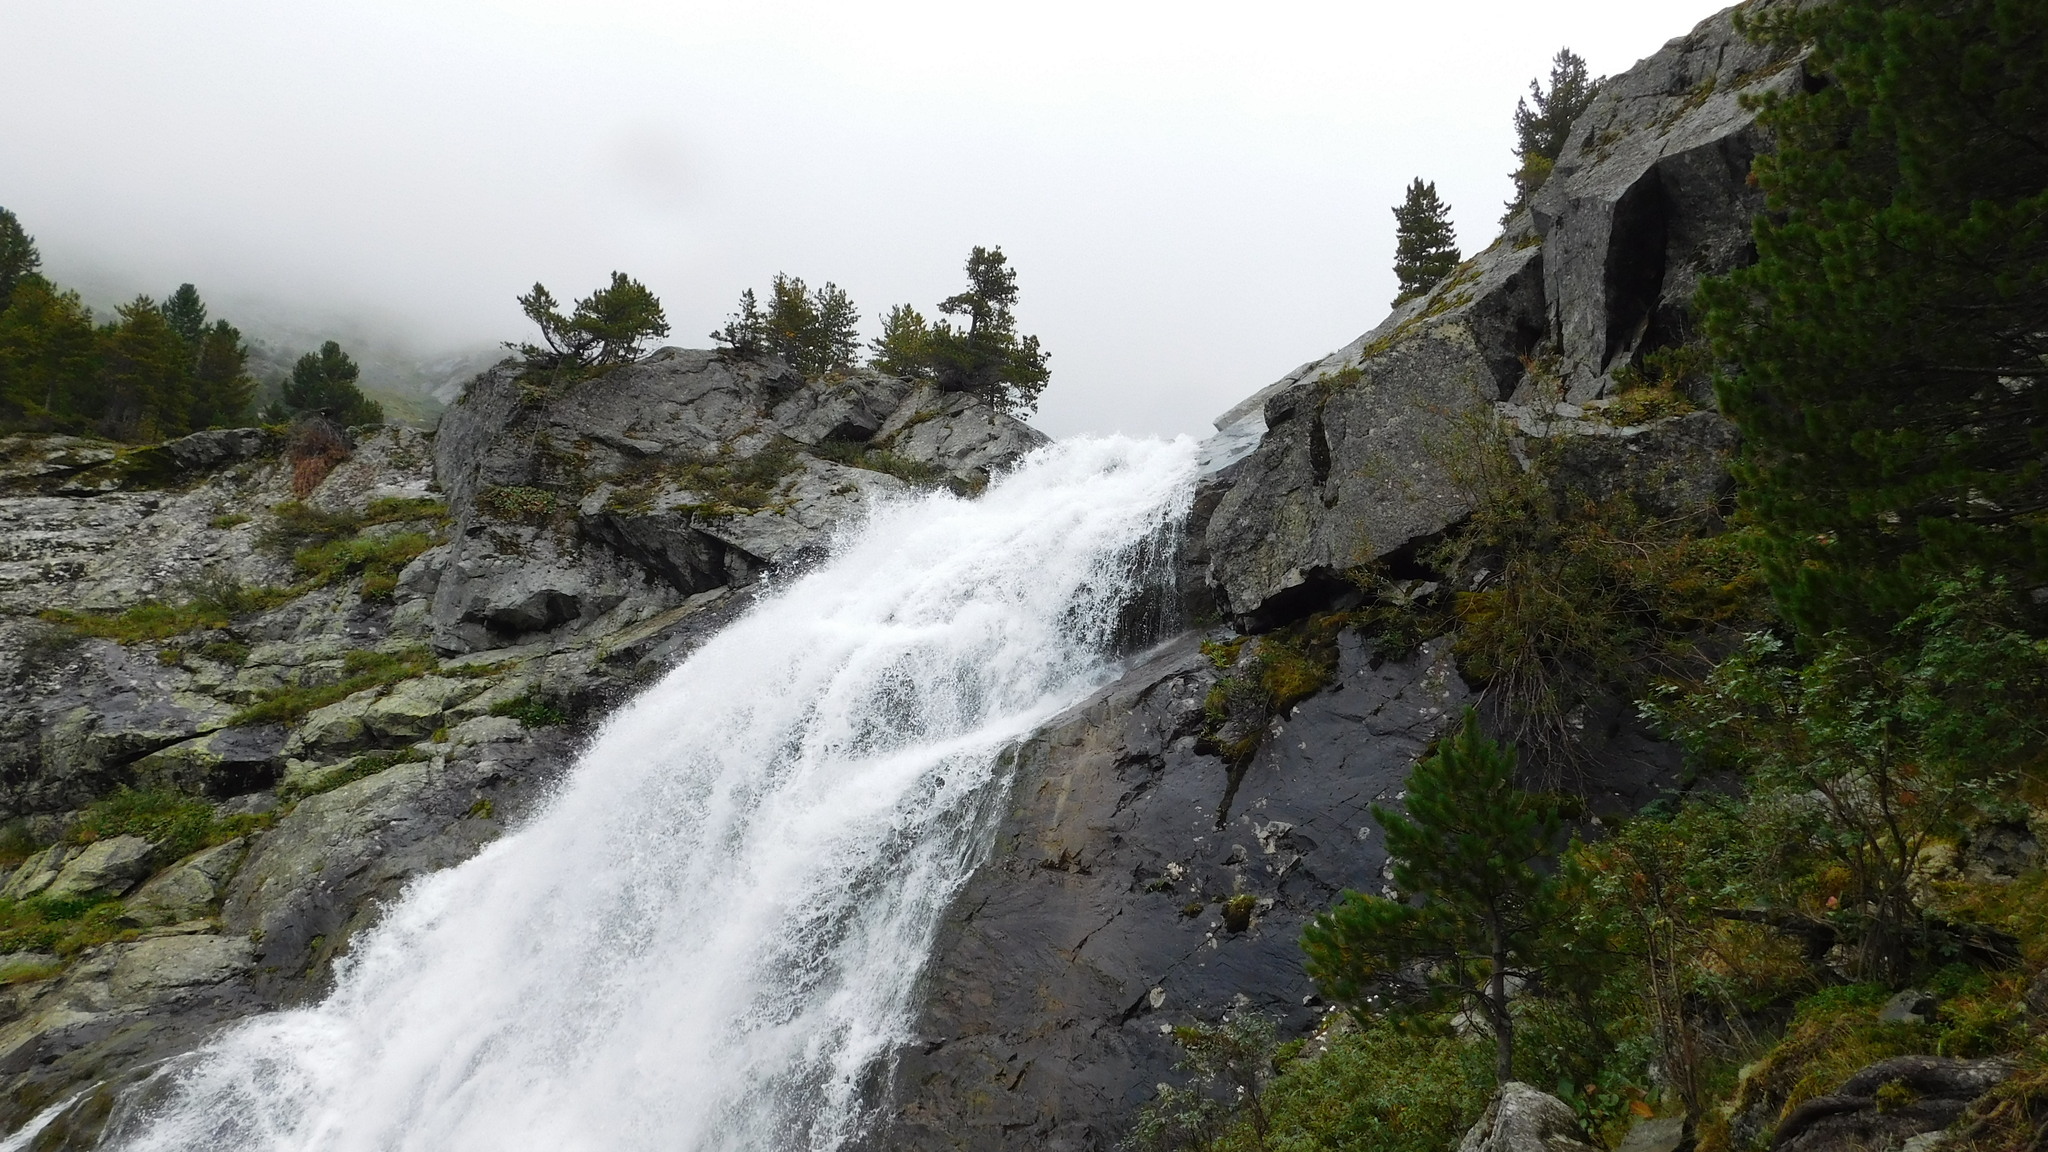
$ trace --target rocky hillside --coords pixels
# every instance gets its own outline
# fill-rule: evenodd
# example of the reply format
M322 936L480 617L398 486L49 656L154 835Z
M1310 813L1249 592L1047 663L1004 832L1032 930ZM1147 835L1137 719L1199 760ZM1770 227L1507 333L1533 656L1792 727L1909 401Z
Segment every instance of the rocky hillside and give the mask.
M671 348L599 379L548 391L504 368L479 376L433 437L405 428L357 431L353 444L294 442L266 430L206 432L142 450L58 436L0 440L0 669L0 815L9 836L0 958L0 1126L9 1129L84 1091L37 1146L88 1146L119 1085L222 1021L316 995L350 936L413 876L463 860L515 819L571 760L579 731L749 603L765 574L798 566L875 499L941 485L969 494L1043 437L962 397L872 374L807 382L779 366Z

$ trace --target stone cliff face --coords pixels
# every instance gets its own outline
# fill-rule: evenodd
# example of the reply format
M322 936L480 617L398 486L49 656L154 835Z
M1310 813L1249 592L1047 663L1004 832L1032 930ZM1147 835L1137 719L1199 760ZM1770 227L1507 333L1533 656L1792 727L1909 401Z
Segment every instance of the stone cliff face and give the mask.
M37 1147L89 1147L118 1090L156 1061L190 1047L222 1021L316 996L352 935L412 877L465 860L520 815L574 757L577 719L592 720L744 608L764 574L799 564L875 498L937 484L972 492L1043 437L964 398L873 374L808 383L778 365L672 349L573 388L537 389L506 366L478 377L433 438L408 429L366 430L324 477L278 437L261 431L207 432L142 451L52 436L0 440L0 658L0 821L30 855L0 881L0 897L46 909L49 925L0 925L29 946L0 957L0 1128L11 1131L50 1105L71 1101ZM156 820L106 812L121 796L149 798ZM73 921L60 900L121 900Z
M1238 714L1215 686L1226 673L1187 635L1166 645L1087 706L1019 751L1015 800L992 856L953 913L934 959L918 1044L904 1052L876 1147L1109 1150L1179 1057L1170 1027L1245 1006L1279 1018L1295 1035L1322 1016L1296 946L1301 925L1345 888L1379 891L1386 862L1368 805L1396 801L1411 765L1450 714L1476 698L1437 639L1403 659L1385 659L1358 632L1342 632L1330 684L1281 715ZM1699 280L1750 260L1750 220L1763 204L1746 175L1764 140L1742 98L1802 84L1802 65L1747 43L1724 12L1607 83L1535 201L1491 247L1351 344L1286 376L1223 415L1191 521L1182 588L1194 612L1257 633L1355 602L1374 580L1383 594L1425 595L1446 575L1425 570L1417 557L1473 513L1473 495L1457 474L1461 436L1499 420L1525 460L1540 444L1551 480L1595 500L1626 492L1647 510L1693 508L1725 494L1734 429L1711 409L1631 420L1616 376L1694 338L1689 303ZM1579 721L1594 753L1578 779L1595 812L1640 807L1671 781L1675 755L1643 734L1618 701L1595 701ZM1205 711L1223 707L1257 753L1235 772L1205 736ZM1712 405L1695 381L1691 404Z

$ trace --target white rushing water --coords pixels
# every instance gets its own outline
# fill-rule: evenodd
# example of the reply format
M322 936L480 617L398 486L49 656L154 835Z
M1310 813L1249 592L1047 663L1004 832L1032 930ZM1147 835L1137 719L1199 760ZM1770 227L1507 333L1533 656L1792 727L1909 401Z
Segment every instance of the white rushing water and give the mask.
M525 826L460 867L420 880L354 948L326 1002L246 1022L163 1074L143 1103L118 1111L108 1144L122 1149L494 1152L662 1149L761 1152L834 1148L857 1130L888 1054L910 1034L916 983L946 906L984 852L1008 789L1000 752L1101 683L1111 667L1105 650L1147 548L1178 523L1194 468L1194 445L1109 439L1062 443L1039 452L973 502L940 495L882 507L823 563L730 626L606 724L554 799Z

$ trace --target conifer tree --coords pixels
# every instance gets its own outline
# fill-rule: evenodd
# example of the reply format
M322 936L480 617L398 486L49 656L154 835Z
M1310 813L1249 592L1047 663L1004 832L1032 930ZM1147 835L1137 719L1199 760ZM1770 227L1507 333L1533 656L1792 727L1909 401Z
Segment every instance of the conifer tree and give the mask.
M98 431L116 439L146 441L180 435L190 431L189 414L192 405L190 351L153 300L144 295L118 309L117 320L99 330L99 379L90 409L96 411Z
M1495 1034L1497 1079L1513 1079L1513 1023L1508 1004L1509 980L1534 978L1544 967L1542 932L1553 915L1555 882L1533 866L1554 850L1560 829L1554 805L1515 786L1516 752L1481 733L1476 712L1467 710L1462 726L1413 769L1405 796L1406 816L1375 805L1372 813L1384 830L1397 893L1393 900L1347 890L1333 909L1315 918L1303 931L1309 974L1326 997L1362 1014L1383 1000L1413 998L1416 978L1429 1002L1463 1001L1479 1011Z
M1397 221L1395 272L1401 291L1393 302L1396 306L1426 293L1456 269L1462 258L1448 214L1448 206L1439 198L1433 183L1417 178L1409 185L1403 205L1392 210Z
M38 274L28 273L18 281L5 307L0 309L0 426L45 430L82 424L98 372L97 338L90 313L75 292L61 291Z
M711 333L712 339L725 346L733 354L743 358L759 356L766 348L768 325L767 317L760 310L756 296L751 288L742 291L738 312L730 317L724 327Z
M932 370L930 359L930 329L925 317L910 304L892 306L884 318L880 335L870 343L872 366L879 371L907 380L929 380Z
M169 325L196 353L207 332L207 309L193 285L185 282L162 303L161 308Z
M252 417L257 382L246 372L248 348L242 343L239 330L224 320L218 320L200 336L193 375L193 401L188 423L195 429L245 426ZM376 415L381 419L381 407Z
M1568 48L1561 48L1552 61L1549 91L1545 91L1538 80L1531 79L1529 97L1519 100L1514 115L1518 168L1512 176L1517 194L1507 207L1510 216L1524 206L1547 179L1567 143L1572 125L1590 106L1602 83L1590 76L1586 62Z
M505 346L519 352L529 370L544 372L579 372L629 363L643 356L647 342L667 335L670 329L658 297L637 280L615 270L608 285L577 301L570 314L563 314L551 293L540 282L518 300L524 312L540 330L545 344L509 343Z
M343 427L382 423L382 406L365 397L358 386L360 368L338 343L330 340L325 342L317 353L307 352L295 363L291 376L282 387L282 403L292 415L318 414Z
M966 318L963 326L941 319L928 330L927 345L933 378L944 391L968 391L982 398L992 411L1032 411L1049 379L1046 357L1036 336L1018 336L1013 308L1018 296L1015 273L1000 248L974 247L967 261L968 289L939 303L939 312Z
M2048 583L2048 141L2048 0L1841 0L1758 20L1757 31L1789 48L1813 44L1807 67L1828 81L1779 100L1762 114L1778 145L1754 167L1772 210L1755 224L1758 261L1702 291L1706 328L1731 371L1718 383L1721 405L1743 432L1742 497L1765 536L1767 572L1782 609L1811 638L1841 628L1879 641L1924 598L1930 581L1976 566L2024 590Z
M802 279L778 273L771 284L767 310L762 319L763 350L778 356L805 376L815 378L831 371L848 371L858 363L858 312L845 292L829 282L818 290L809 290ZM749 297L743 297L742 312Z
M0 207L0 307L6 306L16 286L24 277L36 273L40 266L40 257L32 237L25 232L14 213L7 209Z

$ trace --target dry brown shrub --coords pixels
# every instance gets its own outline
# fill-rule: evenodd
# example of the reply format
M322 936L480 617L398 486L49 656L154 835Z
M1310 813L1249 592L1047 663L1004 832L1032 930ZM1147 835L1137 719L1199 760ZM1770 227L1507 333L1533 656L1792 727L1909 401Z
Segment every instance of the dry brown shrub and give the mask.
M330 422L322 418L314 417L303 421L294 429L286 454L292 465L292 487L295 497L302 500L310 496L338 464L349 457L351 450L347 437Z

